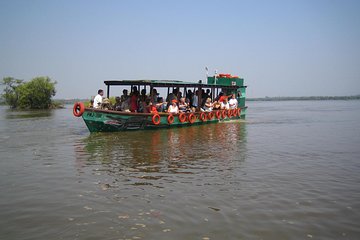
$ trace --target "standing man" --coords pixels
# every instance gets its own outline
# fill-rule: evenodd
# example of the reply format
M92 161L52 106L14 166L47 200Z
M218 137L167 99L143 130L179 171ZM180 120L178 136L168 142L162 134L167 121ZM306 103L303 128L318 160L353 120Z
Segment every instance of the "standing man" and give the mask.
M96 95L96 97L94 99L93 108L100 108L101 106L103 93L104 93L102 89L99 89L98 91L98 95Z

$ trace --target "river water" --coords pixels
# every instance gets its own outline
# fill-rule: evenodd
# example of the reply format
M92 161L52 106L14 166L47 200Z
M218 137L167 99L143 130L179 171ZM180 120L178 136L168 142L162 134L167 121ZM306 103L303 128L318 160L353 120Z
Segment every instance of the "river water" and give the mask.
M285 101L281 102L248 102L249 109L246 121L238 121L185 128L113 133L90 134L81 118L72 117L72 105L62 110L26 112L9 111L6 107L0 107L0 239L201 239L360 239L360 101Z

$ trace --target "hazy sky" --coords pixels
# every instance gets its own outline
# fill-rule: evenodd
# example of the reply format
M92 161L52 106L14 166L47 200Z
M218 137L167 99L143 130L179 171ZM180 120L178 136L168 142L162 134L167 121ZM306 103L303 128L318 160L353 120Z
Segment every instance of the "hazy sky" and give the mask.
M21 79L29 80L36 76L48 76L57 81L57 98L87 98L96 94L97 88L105 88L103 81L109 79L172 79L194 81L205 78L205 66L209 67L210 73L217 69L219 73L231 73L245 78L249 97L278 96L345 95L360 94L360 1L341 0L255 1L207 1L193 0L188 1L132 0L100 1L0 0L0 77L10 76Z

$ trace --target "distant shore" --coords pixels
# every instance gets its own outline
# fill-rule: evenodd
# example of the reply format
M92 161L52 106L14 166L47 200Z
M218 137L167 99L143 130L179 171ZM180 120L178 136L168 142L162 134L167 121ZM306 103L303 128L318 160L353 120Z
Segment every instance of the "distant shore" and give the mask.
M252 98L246 98L246 101L295 101L314 100L358 100L360 99L360 95L356 95L352 96L313 96L293 97L272 97Z
M360 95L356 95L352 96L313 96L293 97L270 97L250 98L246 98L246 101L294 101L315 100L358 100L360 99ZM89 102L89 99L53 99L57 102L59 102L63 104L72 104L76 102Z

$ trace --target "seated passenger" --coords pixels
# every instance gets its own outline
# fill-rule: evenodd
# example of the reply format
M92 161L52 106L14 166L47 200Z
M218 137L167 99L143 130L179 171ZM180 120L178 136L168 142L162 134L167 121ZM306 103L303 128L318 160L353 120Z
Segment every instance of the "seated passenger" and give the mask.
M238 102L236 98L235 94L232 94L232 96L230 100L229 101L229 105L230 109L236 109L238 105Z
M141 112L146 113L150 113L151 111L151 107L150 102L151 104L150 98L147 98L143 103L143 111Z
M154 105L150 100L150 113L158 113L155 103Z
M113 110L117 111L121 111L121 100L120 102L121 98L120 97L116 97L115 100L116 101L113 107Z
M155 105L158 112L166 112L166 108L167 104L168 103L164 102L162 97L159 97L158 99L158 103L155 104L157 105Z
M111 104L109 99L108 98L104 98L103 102L101 104L101 109L106 110L112 110Z
M123 95L121 95L121 96L120 99L121 97L121 102L122 102L129 98L128 91L129 90L125 89L123 91Z
M179 111L182 112L186 112L190 109L187 107L189 107L185 100L185 98L180 98L179 107Z
M213 110L213 103L211 102L211 98L208 97L206 100L206 101L203 108L205 110L203 111L210 112Z
M155 104L158 102L158 95L160 94L158 94L156 89L154 88L153 87L151 94L150 99L151 97L151 101L154 105Z
M121 110L125 112L130 112L130 98L127 98L126 100L121 103Z
M229 107L228 99L226 96L221 103L221 107L219 108L226 110L227 110L231 107Z
M179 109L177 105L177 101L174 99L173 101L172 99L172 104L170 105L168 109L168 113L178 114L179 113Z

